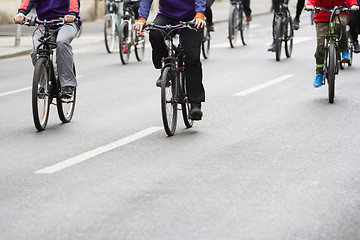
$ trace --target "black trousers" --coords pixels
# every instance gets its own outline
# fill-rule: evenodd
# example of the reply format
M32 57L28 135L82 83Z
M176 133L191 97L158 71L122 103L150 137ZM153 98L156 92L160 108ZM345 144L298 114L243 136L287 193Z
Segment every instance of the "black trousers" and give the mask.
M182 29L180 32L180 40L183 46L184 50L185 60L184 58L185 66L186 84L189 101L191 103L199 103L205 101L205 91L202 82L202 65L200 61L200 51L202 40L202 30L195 31L190 29ZM152 57L153 63L156 69L162 69L162 64L161 60L168 56L167 48L164 41L164 37L160 31L152 30L150 33L149 37L152 48ZM162 15L158 15L153 22L157 25L166 25L168 24L175 25L179 23L179 21Z
M358 35L360 32L360 11L350 11L350 19L349 23L350 29L350 33L354 42L358 42Z

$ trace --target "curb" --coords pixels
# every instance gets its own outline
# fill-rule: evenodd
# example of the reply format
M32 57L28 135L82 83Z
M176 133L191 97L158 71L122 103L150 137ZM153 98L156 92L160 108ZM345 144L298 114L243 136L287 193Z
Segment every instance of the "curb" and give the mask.
M0 59L4 59L9 58L20 56L30 54L32 50L30 49L26 50L25 50L18 52L4 55L0 55Z

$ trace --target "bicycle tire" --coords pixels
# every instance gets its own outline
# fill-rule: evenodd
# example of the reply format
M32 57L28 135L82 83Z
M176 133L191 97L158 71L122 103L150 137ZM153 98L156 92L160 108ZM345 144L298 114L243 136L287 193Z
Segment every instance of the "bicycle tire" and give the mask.
M63 123L69 123L71 120L73 116L75 107L76 97L76 87L74 90L73 97L67 100L62 100L59 93L58 96L57 94L57 105L58 115L60 119ZM76 77L75 63L73 66L73 71ZM58 88L58 90L60 93L60 88Z
M240 13L238 13L239 20L237 21L239 22L238 27L240 32L240 36L242 41L242 44L245 45L247 44L247 40L248 36L247 37L248 29L249 29L247 25L244 21L245 21L244 15L244 11L242 10L240 10Z
M205 60L206 59L209 57L210 49L210 32L208 30L207 26L203 29L203 33L202 46L201 44L202 50L202 54Z
M145 49L145 36L143 35L139 35L137 31L135 31L135 54L137 61L142 61L143 57L144 59Z
M292 53L293 47L293 41L294 33L292 20L289 12L288 15L287 20L285 26L286 24L285 33L285 53L287 58L290 58Z
M190 119L190 104L188 100L186 88L186 76L184 71L181 71L179 75L180 78L179 81L181 85L182 93L183 100L181 105L182 107L182 112L184 123L187 128L191 128L193 125L193 121L194 120Z
M280 61L281 55L281 49L283 33L283 17L281 16L279 17L278 17L276 22L275 39L275 49L276 61Z
M310 21L311 25L314 25L314 18L315 12L313 11L311 11L310 17Z
M231 48L233 48L236 46L237 40L237 33L238 29L237 22L238 15L236 7L233 5L231 5L230 8L228 26L228 37L230 44Z
M46 128L48 120L50 108L51 91L49 69L49 64L47 59L40 57L37 61L35 65L33 78L32 93L32 105L33 119L35 126L38 131L42 131Z
M125 20L121 25L120 27L119 36L119 49L120 57L122 64L126 65L129 61L131 49L131 44L129 40L130 36L131 38L129 31L129 22Z
M104 27L104 33L105 43L106 49L108 53L112 53L114 51L116 39L115 18L114 20L114 14L107 14L105 18Z
M176 130L177 120L177 102L175 101L176 93L176 84L175 75L170 67L165 67L162 73L161 88L161 102L162 118L165 131L168 136L173 136Z
M328 63L327 69L328 89L328 93L329 103L333 103L334 102L335 90L335 83L336 63L336 52L334 43L330 43L329 45L328 52L328 58L327 65Z

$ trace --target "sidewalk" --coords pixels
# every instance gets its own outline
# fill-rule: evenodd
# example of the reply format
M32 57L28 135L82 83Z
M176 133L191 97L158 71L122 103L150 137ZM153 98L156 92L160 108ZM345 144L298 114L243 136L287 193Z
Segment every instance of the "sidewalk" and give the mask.
M22 35L19 47L15 47L15 40L16 24L8 24L6 25L0 25L0 59L2 59L22 55L30 53L32 45L31 35L34 28L30 28L22 25ZM224 2L215 2L212 7L213 13L214 22L223 22L228 20L229 8L230 4L228 0ZM270 13L271 1L267 0L252 0L251 3L252 15L256 16ZM102 33L103 29L102 21L96 21L94 22L85 22L84 25L83 34L90 34L95 32ZM153 19L156 13L152 13L149 18L149 21ZM86 30L89 29L89 32Z

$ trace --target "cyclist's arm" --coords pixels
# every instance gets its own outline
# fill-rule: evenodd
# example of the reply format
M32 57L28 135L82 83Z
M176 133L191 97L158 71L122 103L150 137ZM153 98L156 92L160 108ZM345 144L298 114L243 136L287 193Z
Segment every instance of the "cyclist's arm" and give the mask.
M35 0L22 0L20 7L18 10L18 13L23 13L21 14L27 15L31 10L34 6L35 2Z
M204 28L206 26L206 22L204 20L204 15L206 7L206 0L195 0L195 8L196 14L194 18L191 22L194 22L196 28Z
M348 4L351 8L351 10L359 10L359 8L357 0L348 0Z
M315 5L315 0L308 0L308 1L305 7L306 10L313 10Z
M139 17L137 21L133 26L134 29L139 31L140 32L142 31L143 27L146 23L147 19L149 15L151 5L153 0L141 0L139 9L138 14L139 12Z

